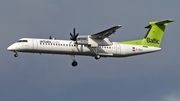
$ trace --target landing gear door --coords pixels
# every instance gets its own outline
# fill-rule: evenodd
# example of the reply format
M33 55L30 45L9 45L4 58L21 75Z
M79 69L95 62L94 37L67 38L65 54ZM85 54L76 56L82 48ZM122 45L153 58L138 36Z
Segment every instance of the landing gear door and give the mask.
M36 39L34 39L32 40L33 44L34 45L32 45L34 50L37 50L38 48L38 43Z

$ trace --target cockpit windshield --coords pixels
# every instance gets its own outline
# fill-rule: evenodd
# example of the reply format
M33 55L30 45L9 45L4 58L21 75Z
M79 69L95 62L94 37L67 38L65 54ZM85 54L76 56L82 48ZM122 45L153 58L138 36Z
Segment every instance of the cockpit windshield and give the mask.
M16 42L29 42L26 40L19 40Z

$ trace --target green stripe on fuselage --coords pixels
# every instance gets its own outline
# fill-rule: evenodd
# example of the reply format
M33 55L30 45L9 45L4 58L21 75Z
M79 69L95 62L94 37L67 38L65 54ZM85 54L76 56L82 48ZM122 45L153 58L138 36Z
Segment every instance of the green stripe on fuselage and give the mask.
M120 42L116 42L116 43L121 44L128 44L137 45L141 45L142 41L142 39L138 40L133 40Z

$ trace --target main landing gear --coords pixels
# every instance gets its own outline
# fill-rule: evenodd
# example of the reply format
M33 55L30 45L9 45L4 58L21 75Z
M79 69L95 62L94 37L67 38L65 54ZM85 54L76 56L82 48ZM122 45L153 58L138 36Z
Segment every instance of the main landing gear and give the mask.
M78 64L75 60L75 55L71 55L72 61L73 59L72 66L74 67L78 65Z
M100 59L100 55L98 53L98 47L94 47L96 48L92 48L92 49L96 55L95 56L94 58L97 60Z
M95 55L95 59L97 60L100 59L100 55L96 54L98 55Z
M72 64L73 67L77 66L79 64L75 61L73 61Z

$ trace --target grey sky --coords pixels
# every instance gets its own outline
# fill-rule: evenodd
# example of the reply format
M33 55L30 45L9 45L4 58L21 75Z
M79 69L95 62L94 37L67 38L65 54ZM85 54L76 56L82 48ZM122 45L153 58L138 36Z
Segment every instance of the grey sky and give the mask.
M0 0L0 34L1 32L0 43L1 48L0 51L0 101L10 101L14 100L23 101L37 101L41 100L46 101L73 101L152 101L180 101L180 79L179 81L180 73L180 57L178 53L180 49L179 44L180 42L179 37L180 15L179 11L180 7L180 0L119 0L93 0L89 1L79 0ZM166 30L162 45L162 51L145 55L125 58L102 58L98 61L91 57L75 56L79 64L76 68L72 68L70 56L60 55L46 55L19 53L19 58L14 58L12 52L7 51L7 47L20 38L25 37L47 38L51 35L59 39L69 39L69 34L76 26L76 30L82 35L92 34L106 29L115 25L122 25L123 27L117 30L116 34L110 37L112 41L120 41L143 38L147 30L143 28L151 21L167 20L165 19L174 19L176 22L170 23Z

